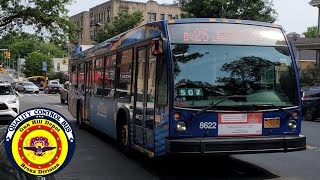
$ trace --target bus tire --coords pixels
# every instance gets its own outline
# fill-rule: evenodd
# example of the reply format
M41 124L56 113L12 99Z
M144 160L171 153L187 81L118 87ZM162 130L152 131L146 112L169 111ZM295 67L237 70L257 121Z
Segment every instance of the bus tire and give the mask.
M119 143L122 151L126 154L130 154L131 151L130 146L130 136L128 123L128 119L126 114L124 110L122 109L120 109L117 116L117 140Z
M309 121L313 121L315 118L315 112L314 108L307 108L304 112L304 120Z

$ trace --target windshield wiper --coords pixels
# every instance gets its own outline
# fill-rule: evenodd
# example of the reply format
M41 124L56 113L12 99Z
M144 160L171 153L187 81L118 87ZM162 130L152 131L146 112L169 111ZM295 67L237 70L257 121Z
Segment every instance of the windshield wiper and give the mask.
M293 116L293 114L287 110L286 110L279 106L272 104L261 104L263 105L257 104L251 104L248 106L252 105L250 106L257 107L270 106L276 108L281 111L285 113L290 116Z
M206 111L215 107L219 104L229 99L236 98L245 98L248 96L244 95L231 95L233 96L228 96L224 98L216 103L209 106L196 113L194 113L193 118L194 120L196 117L197 116L203 113L203 112L207 112Z

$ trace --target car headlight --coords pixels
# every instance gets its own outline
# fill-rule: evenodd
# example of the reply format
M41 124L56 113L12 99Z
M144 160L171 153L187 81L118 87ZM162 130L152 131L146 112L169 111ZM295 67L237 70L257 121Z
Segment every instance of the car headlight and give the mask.
M7 102L10 104L18 102L17 101L17 99L14 99Z
M292 130L297 128L297 121L295 120L289 120L288 123L288 128Z
M176 127L177 131L182 132L186 131L187 129L185 122L181 121L178 121L176 125Z

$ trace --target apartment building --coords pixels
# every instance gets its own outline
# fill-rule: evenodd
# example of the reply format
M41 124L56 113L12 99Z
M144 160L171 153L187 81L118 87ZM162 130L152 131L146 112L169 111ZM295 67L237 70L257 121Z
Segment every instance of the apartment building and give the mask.
M85 44L88 45L92 44L91 40L89 36L86 35L89 33L90 33L90 26L89 11L85 11L80 13L79 13L71 17L71 21L72 19L75 24L76 24L77 30L77 36L80 43L81 41L81 44Z
M180 7L178 3L168 4L160 4L154 0L150 0L146 2L139 2L120 0L110 0L91 8L87 11L78 14L71 17L72 20L78 25L79 29L78 35L79 39L79 44L89 45L95 43L95 38L99 30L103 27L105 23L112 22L114 16L116 16L118 12L127 12L131 13L139 10L143 12L143 16L144 20L142 24L148 22L175 18L179 18L181 13Z
M68 47L68 52L69 58L74 51L75 51L76 45L76 44L83 45L92 45L92 42L90 38L90 20L89 11L86 11L79 13L69 18L76 24L76 26L77 30L76 35L78 39L78 42L69 42Z

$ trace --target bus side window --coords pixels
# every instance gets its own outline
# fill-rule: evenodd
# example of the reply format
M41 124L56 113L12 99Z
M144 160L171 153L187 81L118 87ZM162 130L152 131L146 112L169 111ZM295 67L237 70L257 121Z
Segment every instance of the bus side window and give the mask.
M167 73L168 75L167 66L167 61L165 57L160 56L160 57L157 58L158 62L157 70L158 72L157 78L158 76L157 82L158 80L157 85L158 85L157 96L158 105L162 105L163 106L167 104L168 94L168 78Z
M119 63L117 69L118 75L118 79L116 93L116 98L121 99L123 99L127 101L130 101L131 88L132 78L131 79L132 69L133 51L134 50L130 49L119 53Z

